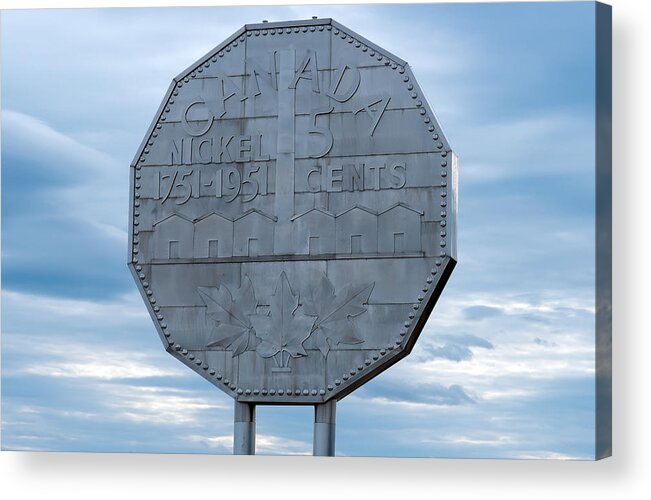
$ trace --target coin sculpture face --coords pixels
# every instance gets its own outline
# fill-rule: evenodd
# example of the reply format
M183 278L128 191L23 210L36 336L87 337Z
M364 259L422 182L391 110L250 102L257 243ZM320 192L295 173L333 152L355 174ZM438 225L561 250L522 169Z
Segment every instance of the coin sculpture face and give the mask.
M456 159L408 64L331 19L314 20L247 25L174 79L132 163L129 265L167 352L239 401L260 404L316 404L339 399L409 354L456 263Z

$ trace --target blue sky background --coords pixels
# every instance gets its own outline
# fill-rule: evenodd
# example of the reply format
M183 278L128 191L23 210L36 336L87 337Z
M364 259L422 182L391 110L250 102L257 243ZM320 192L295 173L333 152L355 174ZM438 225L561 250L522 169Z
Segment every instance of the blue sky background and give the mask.
M165 353L126 267L129 164L173 76L246 23L330 16L409 62L460 159L459 188L459 263L412 355L338 403L337 448L338 455L533 458L592 458L594 447L594 6L589 3L323 6L291 7L3 11L2 21L2 449L231 453L233 400ZM259 407L257 452L311 454L313 417L311 408Z

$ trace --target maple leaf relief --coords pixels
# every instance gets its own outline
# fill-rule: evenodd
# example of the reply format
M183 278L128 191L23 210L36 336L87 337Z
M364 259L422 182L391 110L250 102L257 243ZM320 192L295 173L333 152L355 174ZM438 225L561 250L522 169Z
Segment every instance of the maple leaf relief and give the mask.
M250 319L250 315L255 314L258 303L255 297L253 286L248 276L245 276L241 286L233 296L225 285L214 287L199 287L198 291L201 298L206 305L206 314L217 323L212 342L207 343L206 347L221 346L233 350L233 356L237 356L248 350L255 348L257 341Z
M307 355L302 343L311 335L315 318L305 315L299 308L299 295L292 290L284 270L277 280L275 291L270 298L270 311L268 315L260 314L251 315L250 320L255 330L255 334L260 341L255 350L264 358L273 357L279 368L288 368L289 359ZM289 354L285 360L285 353Z
M199 287L198 291L206 307L206 314L217 323L212 339L205 347L220 346L233 351L233 356L238 356L244 352L254 350L263 358L273 358L276 364L275 370L289 371L289 359L308 355L303 345L307 338L315 334L315 342L323 356L327 356L331 348L340 344L358 344L364 341L352 319L364 313L375 282L358 285L347 284L337 294L333 285L325 274L315 286L308 289L301 302L299 294L293 291L286 275L283 271L277 281L275 290L269 299L270 311L266 314L257 314L258 301L255 296L252 283L248 276L244 277L241 287L233 295L225 285L214 287Z
M312 330L318 334L315 340L320 351L326 357L331 347L340 344L358 344L364 342L352 319L366 311L365 305L368 301L375 283L371 282L358 285L347 284L337 294L333 285L325 274L317 285L309 289L307 294L304 294L302 308L305 314L316 317Z

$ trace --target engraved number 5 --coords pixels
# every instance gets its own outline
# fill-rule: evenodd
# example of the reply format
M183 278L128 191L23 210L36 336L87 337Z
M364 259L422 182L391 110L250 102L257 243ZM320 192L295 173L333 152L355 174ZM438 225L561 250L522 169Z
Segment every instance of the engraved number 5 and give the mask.
M249 198L244 197L243 202L249 202L253 200L257 196L259 192L259 184L256 178L251 175L260 171L260 166L254 167L250 165L244 165L244 179L242 182L242 187L250 183L252 187L252 191Z
M326 107L322 107L313 109L310 115L310 127L308 133L311 134L321 134L325 140L324 146L318 153L310 154L310 158L320 158L326 155L331 149L333 145L333 135L329 128L325 127L318 127L316 123L317 119L317 116L329 114L334 110L334 106Z

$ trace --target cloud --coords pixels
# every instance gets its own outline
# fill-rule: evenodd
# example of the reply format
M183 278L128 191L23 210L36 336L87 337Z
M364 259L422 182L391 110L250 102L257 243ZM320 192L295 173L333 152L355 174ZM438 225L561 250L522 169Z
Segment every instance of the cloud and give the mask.
M588 345L571 345L569 341L573 336L567 335L564 345L554 350L543 350L536 346L529 347L525 344L499 344L495 349L483 351L481 356L475 356L462 362L447 358L435 358L421 362L411 369L420 373L421 380L451 380L462 381L464 385L473 387L477 390L501 379L503 384L517 383L517 377L555 379L561 376L594 376L594 349Z
M9 377L29 377L57 379L70 379L71 383L99 384L104 381L118 381L155 378L181 380L190 376L191 372L167 355L155 334L137 293L128 294L113 301L104 302L74 299L66 299L2 290L3 318L3 380ZM149 335L134 338L131 333L143 327L148 331ZM156 350L141 348L149 342L157 346Z
M499 446L503 447L515 445L516 441L512 436L506 435L499 435L481 438L459 435L454 436L446 436L441 439L442 442L446 442L454 445L471 446L479 446L483 447L488 446L490 447Z
M495 346L485 339L472 335L464 334L458 335L445 335L438 337L445 342L442 346L428 346L424 348L431 358L442 358L458 362L471 359L473 356L473 352L469 347L476 347L486 349L493 349Z
M501 308L480 305L467 307L464 311L465 317L470 320L480 320L485 318L499 315L503 313Z
M364 390L363 395L375 403L385 405L396 405L411 408L464 405L474 403L474 399L458 384L453 384L448 386L435 382L425 382L420 381L407 384L388 379L382 382L376 383Z
M197 435L195 434L186 436L186 438L189 442L201 444L200 445L217 452L226 454L233 451L233 434L217 435Z
M489 389L478 394L474 404L443 406L410 403L386 402L364 397L368 386L343 400L338 407L338 416L344 423L359 418L365 421L364 432L353 435L351 430L344 430L339 426L338 431L350 439L358 440L355 447L363 449L367 455L381 455L381 447L372 442L372 436L381 431L382 442L399 449L402 456L422 456L480 458L516 457L537 450L543 455L545 451L553 450L569 456L589 456L590 450L578 444L594 434L594 422L589 421L593 406L588 393L594 381L589 377L563 377L553 380L520 379L516 385L513 380L489 379L486 384L496 386L498 390ZM393 371L379 377L399 383ZM379 379L368 385L378 384ZM405 390L414 393L410 388Z
M217 410L226 412L231 409L223 404L216 404L206 397L200 397L186 390L173 387L156 387L137 385L112 385L106 387L105 405L113 410L113 418L121 419L150 424L156 424L178 426L196 425L201 423L207 412Z
M553 347L557 346L557 344L538 337L537 337L533 339L533 342L538 345L546 347Z
M452 343L446 343L445 345L429 349L429 353L432 358L440 358L447 359L458 362L465 360L471 359L473 355L472 351L468 347Z
M140 295L135 291L117 297L112 300L101 301L85 299L62 298L53 296L19 292L4 289L2 293L2 300L7 314L19 315L19 319L27 319L23 314L38 310L49 315L49 317L79 321L101 320L112 323L117 322L124 323L136 320L143 320L149 317L145 309L139 302Z
M462 165L464 182L485 184L508 179L555 176L569 177L583 174L590 165L594 165L594 137L591 131L592 118L589 114L563 113L542 114L537 110L527 115L513 118L474 124L464 128L457 141L460 154L464 152ZM500 144L500 154L490 161L485 151L492 149L496 143Z
M3 182L12 189L3 190L6 197L3 217L34 215L63 216L79 221L99 222L116 228L116 209L126 206L127 165L121 164L109 155L79 142L36 117L20 112L3 109ZM31 203L25 203L25 199L31 199Z
M126 267L126 234L127 166L121 166L107 155L82 144L50 127L42 121L18 112L3 110L3 279L5 287L79 297L111 295L125 290L130 281Z
M594 434L594 196L588 178L592 173L592 68L578 63L592 44L582 11L573 16L558 16L554 6L535 6L537 23L516 10L524 7L478 6L316 6L203 9L137 9L14 11L2 14L3 80L3 279L3 448L121 451L232 453L232 400L166 354L126 270L128 165L172 77L242 25L255 20L332 16L409 62L460 157L459 263L412 355L338 403L338 454L355 455L558 458L590 456ZM308 407L282 414L266 408L259 413L258 452L309 454L313 414ZM208 31L191 29L200 20L216 27ZM428 32L425 39L404 34ZM552 20L556 36L546 36Z
M128 352L103 352L99 354L89 349L79 357L83 357L83 361L73 362L67 361L43 362L25 366L19 373L39 376L46 372L50 377L87 378L105 380L158 377L166 377L172 375L180 376L185 374L180 370L171 372L149 363L140 355L134 355Z
M232 407L204 390L190 390L183 388L112 383L86 384L78 380L59 385L47 380L41 381L57 396L62 388L73 393L54 401L46 401L42 404L26 404L13 398L9 406L4 395L4 414L2 444L3 449L21 449L26 446L37 449L103 451L202 452L201 447L184 440L183 434L190 432L205 432L209 429L232 432ZM65 406L66 402L79 408L88 407L94 411L69 410ZM164 440L160 439L161 434L168 437Z
M256 434L256 454L263 455L312 455L312 443L288 438L285 436L277 436L265 434ZM232 453L233 439L233 434L225 435L190 435L186 438L192 442L200 444L208 448L221 453Z

